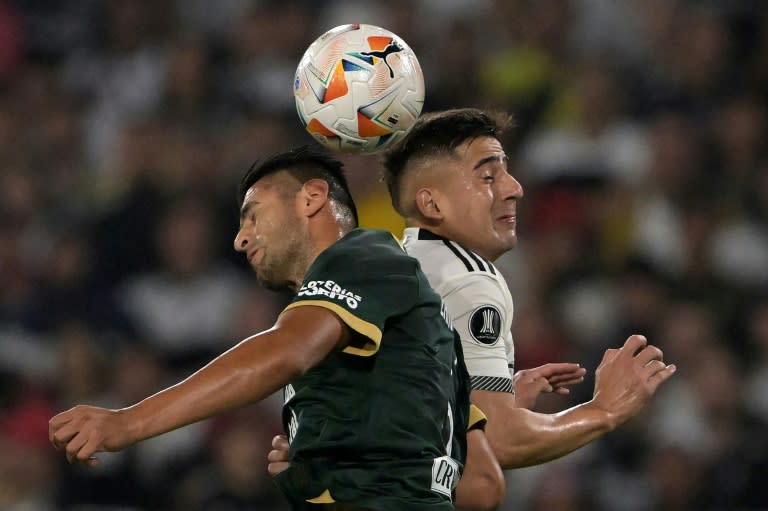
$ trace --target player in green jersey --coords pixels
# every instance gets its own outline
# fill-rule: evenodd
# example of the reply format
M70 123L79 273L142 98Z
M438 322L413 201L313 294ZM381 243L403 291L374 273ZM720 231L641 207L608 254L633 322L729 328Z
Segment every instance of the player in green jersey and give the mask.
M264 398L283 387L285 395L284 422L290 441L291 466L275 478L296 509L453 510L452 495L467 457L467 484L482 486L478 503L467 501L471 507L493 508L503 495L503 477L480 430L464 431L476 421L470 418L468 382L460 347L437 294L431 289L416 260L406 255L390 233L357 228L357 215L338 161L305 148L273 157L250 169L241 184L241 221L234 248L246 255L259 280L269 288L289 287L297 293L292 303L282 312L272 328L244 340L183 381L124 409L113 410L81 405L53 417L48 425L51 442L73 462L96 463L95 452L120 450L142 440Z

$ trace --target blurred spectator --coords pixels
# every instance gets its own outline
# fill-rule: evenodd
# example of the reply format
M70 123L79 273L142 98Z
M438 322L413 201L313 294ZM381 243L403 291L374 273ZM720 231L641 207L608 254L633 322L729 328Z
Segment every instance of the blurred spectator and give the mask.
M286 510L287 506L267 473L264 461L268 452L271 439L279 430L279 424L271 421L260 404L216 420L210 432L208 454L205 462L184 476L178 487L179 491L175 496L174 509L184 509L200 511L216 511L221 509L247 511L257 510L272 511Z
M118 291L118 301L140 335L158 350L170 366L181 371L197 368L228 347L236 340L229 337L229 328L242 295L243 283L234 269L218 262L211 242L216 227L210 208L202 201L190 198L171 203L154 230L154 237L160 264L157 270L140 274L123 285Z
M587 62L576 69L573 89L574 119L565 125L553 128L545 126L543 131L533 134L522 149L522 157L525 164L525 176L533 183L556 178L562 176L601 177L623 185L640 183L647 171L649 152L647 137L640 124L627 117L622 93L623 87L615 71L603 62Z
M57 509L54 505L54 486L50 483L56 480L56 453L51 450L47 437L47 421L51 412L55 410L49 399L35 386L27 382L21 381L11 374L0 369L0 393L3 397L0 407L0 447L4 454L0 458L0 508L11 511L19 511L30 509L45 511Z

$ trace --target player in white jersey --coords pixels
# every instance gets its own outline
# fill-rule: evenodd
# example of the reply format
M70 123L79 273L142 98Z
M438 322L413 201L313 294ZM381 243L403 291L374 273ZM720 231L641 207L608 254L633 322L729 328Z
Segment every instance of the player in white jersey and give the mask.
M491 262L456 243L426 230L412 227L405 230L403 243L407 252L421 261L422 268L433 288L441 295L456 328L463 340L464 358L471 375L471 384L473 389L502 392L513 392L514 346L511 333L513 310L512 298L504 278Z
M435 234L427 229L411 227L405 230L403 244L409 254L420 260L431 284L442 297L463 341L464 357L471 376L472 389L485 391L515 393L516 407L532 408L540 392L569 393L568 386L582 382L586 371L577 364L563 363L551 363L537 368L514 371L514 346L511 330L514 309L512 297L504 277L490 261L452 241Z
M472 380L472 402L478 405L488 417L486 435L503 469L541 463L564 455L592 441L623 423L641 410L659 386L673 374L676 368L663 362L663 353L640 335L630 336L621 348L607 350L596 372L594 394L591 400L556 414L540 414L523 408L519 394L515 396L512 373L514 351L510 331L513 309L511 295L504 280L491 263L516 244L516 205L523 196L522 185L508 172L507 157L498 138L509 123L509 116L473 109L457 109L423 115L405 138L385 154L385 177L395 209L406 219L405 249L418 259L431 284L442 297L462 339L466 363ZM582 374L569 364L552 364L533 370L540 390L557 389Z

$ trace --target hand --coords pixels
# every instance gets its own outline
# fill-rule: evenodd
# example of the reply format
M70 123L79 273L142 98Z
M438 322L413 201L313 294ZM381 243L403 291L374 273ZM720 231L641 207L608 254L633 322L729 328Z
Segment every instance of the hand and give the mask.
M128 429L121 411L104 409L90 406L80 405L55 416L49 421L49 439L57 450L65 450L67 459L71 463L83 463L89 465L98 465L98 459L93 455L99 452L112 452L120 450L128 446L132 443L127 433Z
M677 366L663 362L663 352L655 346L648 345L645 337L641 335L631 335L621 349L607 349L595 375L595 388L592 402L615 418L617 426L637 414L645 405L660 385L674 374Z
M571 391L566 387L583 382L587 370L574 363L550 363L539 367L517 371L514 376L515 398L516 406L523 408L533 408L540 393L548 393L552 392L562 395L567 395Z
M268 471L270 476L274 476L285 470L289 467L289 443L285 435L278 435L273 438L272 443L273 448L268 455Z

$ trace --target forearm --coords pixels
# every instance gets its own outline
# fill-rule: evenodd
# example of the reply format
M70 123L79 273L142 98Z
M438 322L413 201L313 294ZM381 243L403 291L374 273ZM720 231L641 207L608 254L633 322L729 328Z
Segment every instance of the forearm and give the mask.
M133 443L158 435L229 410L263 399L286 384L300 372L298 366L277 350L271 348L275 345L269 342L268 334L262 334L245 340L221 355L183 381L147 398L136 404L121 411L125 418Z
M510 469L539 464L561 457L583 446L615 428L617 422L610 414L596 406L591 401L554 414L540 414L522 408L508 409L502 414L490 415L486 431L487 438L502 468Z

